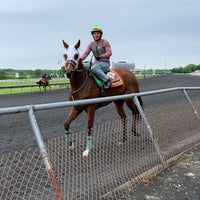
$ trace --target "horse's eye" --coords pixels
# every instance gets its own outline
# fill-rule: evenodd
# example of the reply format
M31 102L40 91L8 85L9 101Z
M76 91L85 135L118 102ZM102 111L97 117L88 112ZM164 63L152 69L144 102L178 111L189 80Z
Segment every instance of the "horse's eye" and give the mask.
M75 54L74 56L74 60L77 60L78 58L78 54Z
M63 56L65 60L66 61L68 57L67 54L64 54Z

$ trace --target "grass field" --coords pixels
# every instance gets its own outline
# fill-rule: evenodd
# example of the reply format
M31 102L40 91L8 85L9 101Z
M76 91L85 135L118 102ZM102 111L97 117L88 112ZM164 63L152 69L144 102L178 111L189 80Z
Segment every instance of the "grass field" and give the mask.
M37 79L22 79L4 80L0 80L0 95L7 94L14 94L21 93L32 92L36 92L40 91L39 87L37 86L36 82L40 80L39 78ZM69 82L68 79L64 78L52 78L54 79L50 80L50 84L61 83L67 83ZM51 88L47 87L47 90L58 89L62 87L58 85L56 86L51 86ZM28 87L16 88L11 88L14 86L26 86ZM1 88L3 87L8 87L6 88ZM42 90L43 90L42 86L41 89ZM31 86L36 85L33 87ZM27 86L30 85L30 87Z

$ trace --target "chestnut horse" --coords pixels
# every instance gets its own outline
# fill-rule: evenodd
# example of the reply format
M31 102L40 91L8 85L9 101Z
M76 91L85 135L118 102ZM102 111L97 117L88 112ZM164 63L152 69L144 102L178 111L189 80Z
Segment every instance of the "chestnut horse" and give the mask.
M123 82L123 84L117 87L111 87L105 90L98 86L94 80L92 76L88 75L91 73L89 69L84 67L82 60L79 56L78 48L80 47L80 40L74 45L68 45L63 39L63 44L66 49L66 54L63 55L65 61L65 70L67 78L69 78L71 87L71 92L69 96L69 101L102 97L102 89L104 96L112 96L126 94L135 93L139 93L139 83L137 77L129 70L125 68L120 67L114 69L120 76ZM85 111L87 115L88 119L87 126L88 134L86 150L83 152L83 156L88 156L89 152L92 148L92 144L91 137L93 124L94 122L95 110L100 107L107 105L112 102L107 102L105 103L98 103L87 105L77 106L73 106L68 116L64 125L66 137L67 142L69 143L69 148L72 150L74 146L69 128L72 121L76 119L79 114L83 111ZM132 131L136 136L135 123L139 116L139 112L133 100L134 99L127 99L121 100L114 101L117 111L121 119L123 127L123 141L127 140L126 120L126 116L123 105L125 101L131 111L133 116L135 116L133 119ZM142 101L140 97L138 99L142 107Z
M50 89L51 87L49 81L51 78L51 76L49 76L47 77L48 81L44 79L43 78L38 81L38 82L35 83L38 84L41 91L41 86L43 86L45 92L46 90L47 85Z

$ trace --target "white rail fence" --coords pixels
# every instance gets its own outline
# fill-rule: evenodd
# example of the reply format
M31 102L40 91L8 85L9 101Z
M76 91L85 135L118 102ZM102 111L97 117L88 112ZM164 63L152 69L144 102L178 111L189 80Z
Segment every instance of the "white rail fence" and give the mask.
M124 187L128 187L133 184L152 176L169 165L172 161L177 159L182 153L195 145L200 143L200 134L199 111L200 106L199 99L191 93L194 91L199 91L200 87L179 87L133 94L102 98L85 100L23 106L4 108L0 108L0 115L13 114L27 112L33 132L37 142L38 148L31 148L22 150L0 153L0 199L54 199L58 200L69 199L117 199ZM44 142L34 113L40 110L52 109L110 101L114 101L129 98L133 98L136 105L140 113L141 118L136 127L139 133L139 137L134 136L131 132L131 123L134 119L129 114L127 127L128 133L128 140L123 144L118 144L122 137L122 129L120 120L111 121L94 127L94 131L93 142L95 146L88 158L84 158L81 153L84 147L86 138L87 130L84 130L73 133L73 137L76 141L74 153L70 151L64 136L49 139ZM152 96L163 99L161 104L157 105L155 99L152 107L142 109L138 100L138 96L142 96L143 100L148 102L152 101Z
M39 91L40 89L38 84L28 84L30 85L25 85L9 86L0 86L0 90L4 90L8 89L10 90L10 94L14 93L13 92L13 90L20 89L22 94L24 88L30 88L30 91L31 93L33 88L38 88ZM70 84L68 83L51 83L50 86L52 87L59 86L61 89L61 87L70 88ZM42 89L42 86L41 87Z

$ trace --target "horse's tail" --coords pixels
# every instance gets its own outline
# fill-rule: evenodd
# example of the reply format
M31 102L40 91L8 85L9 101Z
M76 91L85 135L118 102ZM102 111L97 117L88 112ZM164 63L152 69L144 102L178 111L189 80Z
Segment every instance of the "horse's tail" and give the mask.
M40 87L41 85L41 80L35 83L38 84Z

